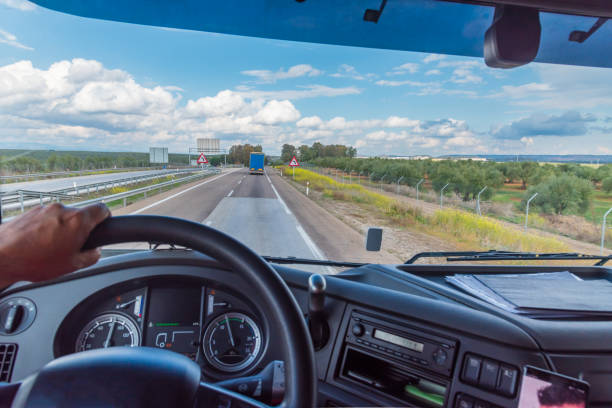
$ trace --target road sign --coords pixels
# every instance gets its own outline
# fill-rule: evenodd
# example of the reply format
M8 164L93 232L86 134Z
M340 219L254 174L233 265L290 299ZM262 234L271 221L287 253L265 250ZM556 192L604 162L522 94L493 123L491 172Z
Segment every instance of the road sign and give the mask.
M299 166L299 164L295 156L294 155L291 161L290 160L289 166L296 167L294 166Z
M208 161L204 154L205 153L201 153L198 158L197 161L198 164L208 164Z

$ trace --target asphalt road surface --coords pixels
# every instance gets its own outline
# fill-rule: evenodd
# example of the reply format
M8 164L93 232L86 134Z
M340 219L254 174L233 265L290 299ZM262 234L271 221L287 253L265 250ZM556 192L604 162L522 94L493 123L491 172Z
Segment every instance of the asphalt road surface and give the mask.
M152 197L112 213L116 215L127 214L153 214L179 217L206 224L225 232L239 240L261 255L302 257L312 259L329 259L363 261L366 256L370 262L398 262L394 260L377 258L364 250L363 237L316 205L273 172L262 175L249 175L247 169L228 170L221 174L193 184L178 191L173 190L161 196ZM308 267L299 267L305 269L323 272L333 272L332 268Z
M79 186L90 184L113 181L126 178L157 174L155 173L164 174L173 170L146 170L144 171L134 171L92 175L71 177L40 180L4 184L0 185L0 191L14 191L19 189L32 191L47 192L65 189L73 187L75 183Z

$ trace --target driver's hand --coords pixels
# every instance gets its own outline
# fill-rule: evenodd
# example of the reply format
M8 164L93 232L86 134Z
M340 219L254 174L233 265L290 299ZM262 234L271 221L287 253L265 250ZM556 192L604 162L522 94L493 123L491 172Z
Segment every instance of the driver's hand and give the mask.
M0 287L5 287L17 281L40 281L50 279L96 263L101 255L99 249L80 251L95 226L111 215L109 209L103 204L97 204L78 209L66 207L58 202L44 207L38 207L0 226Z

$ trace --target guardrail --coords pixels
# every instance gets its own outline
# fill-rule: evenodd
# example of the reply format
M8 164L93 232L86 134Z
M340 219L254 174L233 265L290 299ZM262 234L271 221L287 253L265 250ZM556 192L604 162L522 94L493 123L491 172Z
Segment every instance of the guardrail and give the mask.
M25 180L34 178L37 179L44 179L56 177L75 175L86 175L90 173L109 172L120 172L156 170L157 169L161 170L161 167L150 166L148 167L139 167L117 168L91 169L87 170L62 171L39 173L16 174L8 175L0 175L0 184L5 180ZM7 185L11 183L3 183Z
M167 176L172 175L190 173L198 173L192 176L182 177L178 179L143 187L144 188L154 189L163 186L179 182L186 181L200 177L204 174L215 173L220 171L217 169L203 169L191 169L165 171L153 174L139 176L113 180L46 192L22 190L0 193L0 217L4 211L19 208L23 213L26 207L41 205L48 202L79 198L79 194L84 193L88 194L95 191L97 194L101 190L112 188L118 186L130 184ZM140 189L131 190L140 192ZM127 192L118 194L124 194L129 192Z
M98 203L105 203L123 199L123 206L127 206L127 198L144 192L145 198L147 193L153 190L160 190L167 186L187 181L191 181L200 178L205 175L212 174L217 174L221 172L219 169L208 169L191 176L187 176L176 180L172 180L128 191L92 199L70 204L72 207L80 207Z

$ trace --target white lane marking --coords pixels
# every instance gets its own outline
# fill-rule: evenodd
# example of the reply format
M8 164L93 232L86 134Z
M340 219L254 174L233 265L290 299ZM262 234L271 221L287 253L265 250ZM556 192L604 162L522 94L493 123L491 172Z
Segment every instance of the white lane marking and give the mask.
M277 198L281 204L284 208L287 214L290 215L292 214L288 207L284 201L281 197L276 189L272 183L270 183L273 190Z
M241 184L242 180L242 179L238 181L238 184Z
M161 200L155 202L151 204L133 212L129 214L131 215L138 214L149 209L154 207L162 203L177 197L189 191L208 183L218 179L233 172L237 170L232 170L227 172L208 180L174 194Z
M228 193L227 197L231 197L234 192L234 190L231 190L229 194Z
M268 180L271 185L272 183L270 177L266 174L267 180Z
M298 232L304 241L315 257L320 260L326 260L322 253L314 242L309 236L296 219L297 224L296 228ZM329 266L325 266L324 268L327 272L327 274L334 274L337 272L333 268Z

